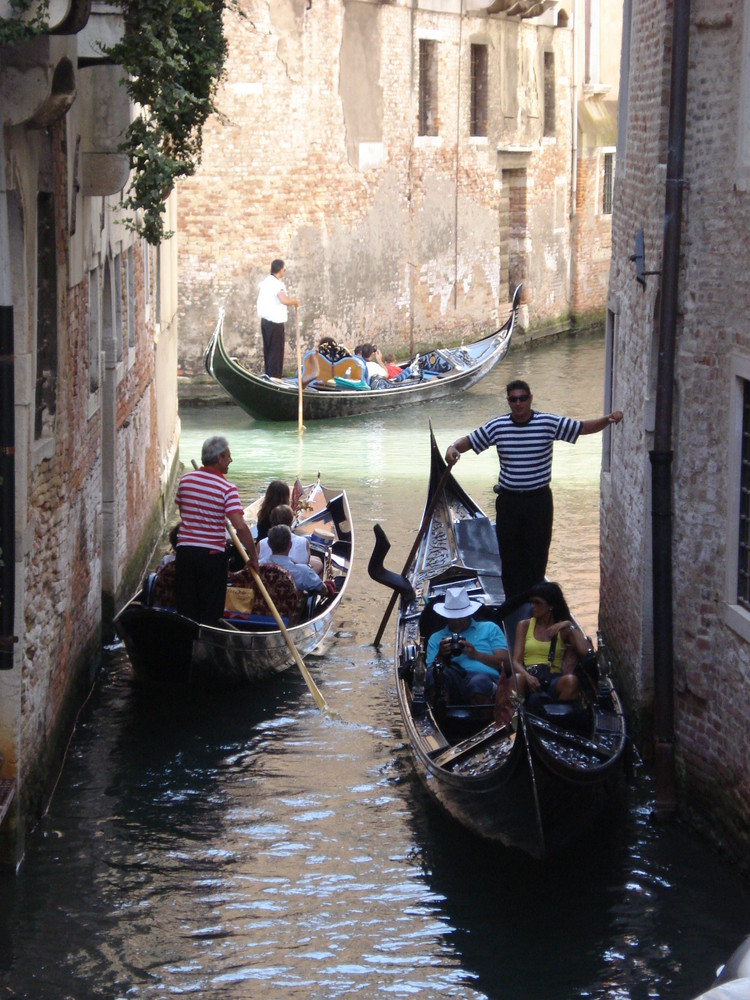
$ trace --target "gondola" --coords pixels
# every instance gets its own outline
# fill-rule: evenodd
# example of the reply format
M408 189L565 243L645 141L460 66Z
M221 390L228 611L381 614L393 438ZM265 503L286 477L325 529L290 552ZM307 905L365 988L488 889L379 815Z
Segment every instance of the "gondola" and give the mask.
M529 604L514 607L505 601L493 524L448 471L431 431L431 466L427 504L412 556L404 575L386 571L382 563L389 544L380 526L376 526L376 544L370 561L369 574L400 594L395 649L395 683L401 715L418 776L437 803L471 832L540 858L557 852L586 831L606 806L620 780L626 745L626 728L621 704L610 678L602 671L590 688L588 705L565 706L554 704L534 714L511 692L511 719L495 724L492 706L446 706L424 692L424 651L428 635L445 621L429 615L433 600L459 584L468 589L471 599L485 605L478 614L504 625L511 644L517 621L528 616Z
M412 375L399 383L377 378L368 383L363 370L363 362L329 339L319 344L317 350L306 353L302 361L302 408L305 421L341 417L387 410L404 405L446 397L467 389L484 377L505 357L511 342L520 300L521 284L515 290L510 314L504 325L492 334L470 344L451 349L437 350L418 356L411 364ZM240 407L254 418L277 421L297 421L299 416L299 395L297 378L278 379L252 372L227 353L223 338L224 312L222 308L214 332L204 354L205 369Z
M284 637L268 608L257 601L251 611L227 610L223 621L214 625L202 624L181 615L172 607L159 603L155 574L149 574L140 590L123 608L114 620L115 629L125 645L136 681L144 684L187 688L195 686L225 687L238 684L258 683L289 668L294 662ZM302 658L317 648L331 630L333 616L343 596L351 572L353 536L346 492L327 490L319 481L296 492L295 507L298 513L294 531L308 535L311 552L323 560L326 576L333 581L336 593L324 598L317 596L299 602L292 617L284 621L286 608L277 603L288 634ZM277 593L273 567L268 570L261 566L260 574L273 600ZM288 578L280 581L285 587L291 582Z

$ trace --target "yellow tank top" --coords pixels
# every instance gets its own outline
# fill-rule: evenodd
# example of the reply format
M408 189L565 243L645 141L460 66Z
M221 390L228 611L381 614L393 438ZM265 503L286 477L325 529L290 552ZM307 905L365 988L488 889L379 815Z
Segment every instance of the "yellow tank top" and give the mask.
M535 664L547 664L550 648L550 642L537 640L534 636L534 629L536 621L533 617L529 620L525 642L524 655L524 665L529 666ZM553 674L562 672L562 665L566 647L559 635L555 649L554 659L551 670Z

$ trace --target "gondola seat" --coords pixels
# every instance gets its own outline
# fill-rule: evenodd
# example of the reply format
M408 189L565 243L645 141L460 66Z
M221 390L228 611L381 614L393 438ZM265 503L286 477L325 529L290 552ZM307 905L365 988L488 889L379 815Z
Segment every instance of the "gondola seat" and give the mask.
M259 567L258 574L273 603L281 617L291 624L297 620L299 602L299 594L291 574L285 569L272 563L266 563ZM237 573L232 575L232 583L234 587L246 588L253 592L252 616L272 616L272 612L247 566Z

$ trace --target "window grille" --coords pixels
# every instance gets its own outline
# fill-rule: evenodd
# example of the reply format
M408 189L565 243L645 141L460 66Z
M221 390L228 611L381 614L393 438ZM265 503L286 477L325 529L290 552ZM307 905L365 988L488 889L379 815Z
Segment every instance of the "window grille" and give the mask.
M750 612L750 381L744 381L743 396L742 445L739 514L738 566L737 603Z
M554 136L556 132L555 117L555 58L553 52L548 51L544 53L544 130L544 136Z
M486 44L471 44L471 135L479 137L488 136L488 50Z
M437 42L425 39L420 39L419 44L419 135L428 136L438 136L438 76Z
M614 153L604 153L604 168L603 189L602 210L603 214L608 215L612 214L613 183L614 177Z

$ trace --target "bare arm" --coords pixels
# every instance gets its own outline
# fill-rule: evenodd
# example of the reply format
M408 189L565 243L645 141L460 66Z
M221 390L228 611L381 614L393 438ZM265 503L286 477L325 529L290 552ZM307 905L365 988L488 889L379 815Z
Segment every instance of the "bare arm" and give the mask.
M446 463L450 466L454 465L458 460L460 455L470 450L471 446L468 437L465 436L460 438L452 444L446 449L445 458Z
M465 640L462 645L462 652L466 654L469 658L490 667L494 668L498 673L502 672L504 666L509 665L510 659L508 650L504 648L499 648L495 649L490 653L477 650L475 646L469 641Z
M288 306L299 307L299 302L298 298L288 296L285 291L281 291L277 293L277 297L281 303Z
M580 435L586 435L600 432L609 425L614 424L618 424L623 418L623 413L620 411L614 411L602 417L582 421Z
M259 564L255 544L251 533L240 511L233 511L226 516L234 528L240 541L244 546L248 556L248 562L251 567L257 570Z

